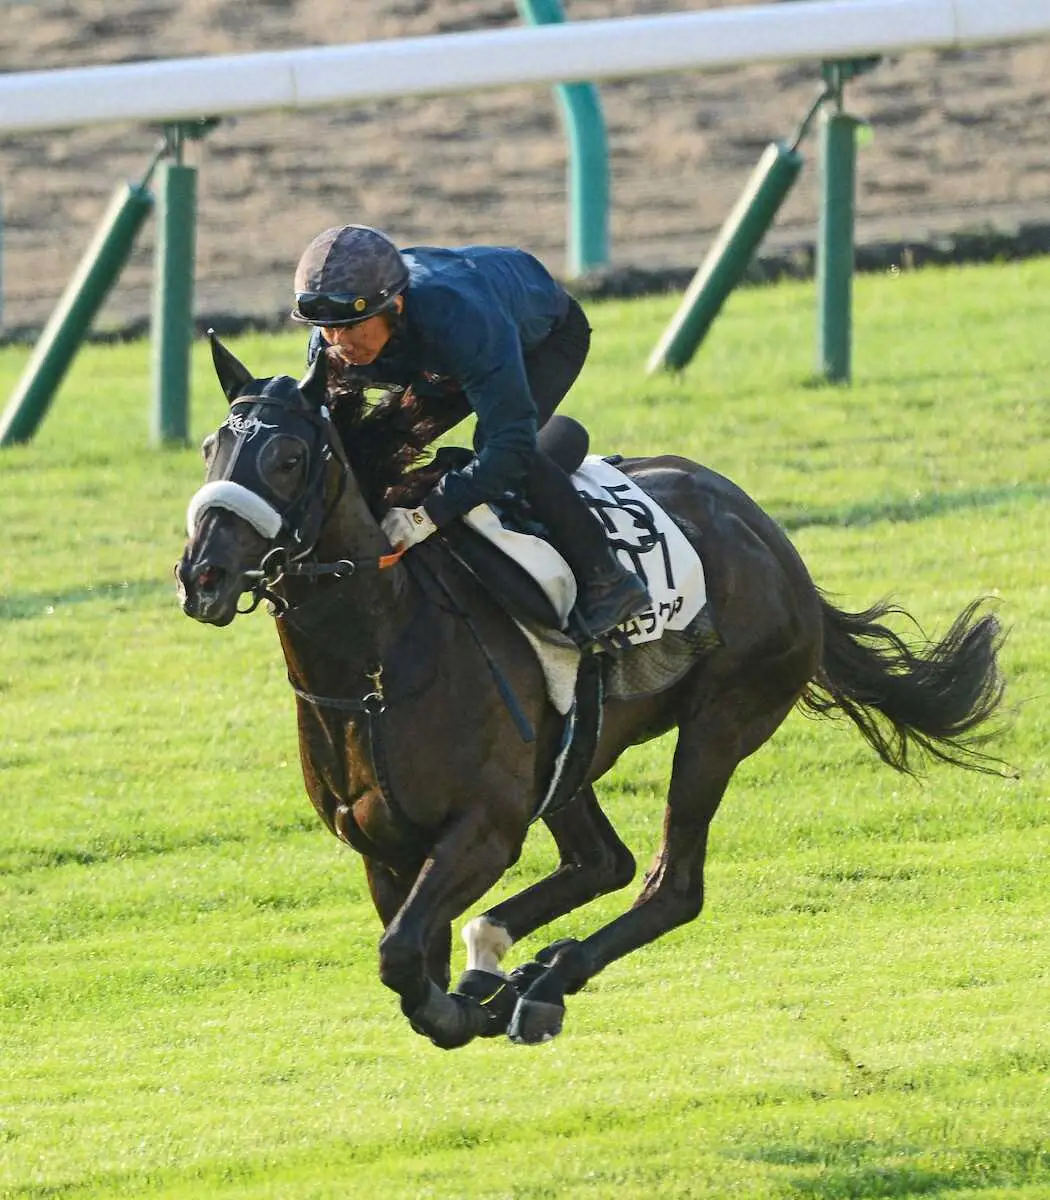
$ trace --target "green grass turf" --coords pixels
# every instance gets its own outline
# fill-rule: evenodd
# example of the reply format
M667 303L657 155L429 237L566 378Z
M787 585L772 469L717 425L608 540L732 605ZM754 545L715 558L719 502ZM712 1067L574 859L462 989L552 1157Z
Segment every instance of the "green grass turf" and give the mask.
M412 1033L375 973L378 929L358 859L321 829L300 785L291 696L271 623L261 612L216 632L179 615L169 571L181 549L184 506L202 477L197 452L148 450L148 346L85 349L34 444L0 453L0 759L3 823L0 839L0 1197L335 1197L982 1197L1049 1197L1050 735L1050 453L1046 391L1050 262L858 279L854 387L813 385L813 288L795 284L737 293L684 377L645 379L641 368L676 299L593 305L593 358L565 408L584 418L599 452L684 452L733 477L787 526L818 583L849 608L892 594L934 635L975 595L991 595L1011 636L1004 651L1011 724L993 747L1020 771L1012 780L938 767L916 782L883 767L847 723L792 719L736 774L712 834L704 916L606 971L570 1002L563 1036L537 1049L492 1040L446 1055ZM630 752L602 788L609 813L644 865L657 843L672 741ZM303 339L294 335L232 342L256 374L300 370ZM203 344L194 348L194 441L221 421L224 406ZM634 889L574 913L512 952L520 962L554 936L583 933L622 910ZM539 828L496 896L532 881L553 865L551 839ZM0 394L9 394L27 353L0 350Z

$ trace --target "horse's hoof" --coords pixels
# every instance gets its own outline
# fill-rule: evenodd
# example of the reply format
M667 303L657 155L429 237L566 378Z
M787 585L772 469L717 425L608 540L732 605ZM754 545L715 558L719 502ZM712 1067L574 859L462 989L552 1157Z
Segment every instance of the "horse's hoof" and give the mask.
M550 967L534 960L520 965L512 970L507 977L508 981L520 994L524 994L541 978L549 973Z
M506 977L491 972L474 969L463 973L451 995L461 996L479 1004L488 1015L488 1023L478 1034L483 1037L499 1036L506 1031L520 994Z
M517 1003L507 1031L510 1040L518 1044L537 1044L551 1040L561 1032L565 1011L564 1005L533 1000L523 997Z
M535 961L543 965L550 966L557 955L564 951L571 953L577 951L579 944L578 940L573 938L564 938L556 941L537 952Z
M580 942L569 937L555 942L537 953L535 961L548 967L549 971L546 982L538 982L528 989L535 999L561 1001L564 995L577 993L595 973L590 957Z
M489 1013L475 1000L466 996L444 993L431 982L424 1001L405 1014L415 1032L430 1039L435 1046L445 1050L459 1048L487 1030L491 1021Z

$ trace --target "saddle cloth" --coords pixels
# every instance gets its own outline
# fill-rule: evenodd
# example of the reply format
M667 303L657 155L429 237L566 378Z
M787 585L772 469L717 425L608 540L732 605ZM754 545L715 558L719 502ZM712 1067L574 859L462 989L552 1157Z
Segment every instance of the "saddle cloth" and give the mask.
M631 645L658 640L665 630L682 630L691 623L707 602L703 567L694 548L664 510L621 471L599 456L589 456L572 476L574 485L606 532L610 545L622 563L645 579L653 606L620 626ZM489 505L480 505L466 514L463 520L529 572L549 599L564 629L576 600L577 587L571 568L554 547L537 536L505 528Z

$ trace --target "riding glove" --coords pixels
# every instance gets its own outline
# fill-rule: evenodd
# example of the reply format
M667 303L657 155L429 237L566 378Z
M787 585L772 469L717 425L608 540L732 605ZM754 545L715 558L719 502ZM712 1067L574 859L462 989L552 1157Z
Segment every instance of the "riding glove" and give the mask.
M437 527L424 508L422 506L412 509L394 507L382 518L381 527L395 550L404 550L420 542L436 531Z

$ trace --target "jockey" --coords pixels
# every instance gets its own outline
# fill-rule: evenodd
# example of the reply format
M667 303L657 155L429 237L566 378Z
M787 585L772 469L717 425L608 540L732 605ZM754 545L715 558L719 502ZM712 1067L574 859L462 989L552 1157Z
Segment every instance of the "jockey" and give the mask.
M305 250L295 271L293 319L314 326L308 349L308 362L329 345L337 352L349 384L411 390L415 397L441 414L454 414L446 428L473 411L477 418L474 458L464 467L447 472L417 509L391 508L381 526L395 548L407 548L478 505L514 492L524 495L577 578L581 617L596 639L651 604L645 584L613 555L601 528L563 470L537 448L537 431L551 416L581 370L589 349L590 327L580 306L532 255L516 248L473 246L456 249L416 247L400 251L386 235L371 227L349 224L321 232Z

